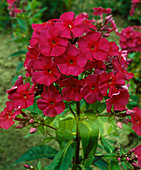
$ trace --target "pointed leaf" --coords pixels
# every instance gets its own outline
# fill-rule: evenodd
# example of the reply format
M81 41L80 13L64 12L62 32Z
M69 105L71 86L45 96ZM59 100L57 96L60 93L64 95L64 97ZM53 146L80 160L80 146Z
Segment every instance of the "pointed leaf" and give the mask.
M54 157L58 152L58 151L51 147L47 145L43 145L39 146L35 146L30 149L26 152L17 160L16 161L14 164L20 163L20 162L32 160L40 158L46 158L53 159Z
M85 158L89 155L90 151L92 155L93 154L94 156L97 146L98 142L98 138L99 130L96 122L94 122L89 120L85 120L81 122L80 121L79 128L80 134L82 142L82 145L84 153L84 158Z
M75 151L76 143L73 141L69 141L65 146L55 157L52 163L43 169L46 170L68 170L69 167L71 163L73 157L75 153Z

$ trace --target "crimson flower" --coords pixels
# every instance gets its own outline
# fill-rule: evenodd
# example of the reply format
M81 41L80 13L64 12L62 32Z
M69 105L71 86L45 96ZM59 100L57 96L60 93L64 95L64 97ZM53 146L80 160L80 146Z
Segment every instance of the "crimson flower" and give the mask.
M57 89L52 85L53 86L48 87L48 90L42 93L41 96L42 99L40 99L37 101L38 107L39 109L43 110L43 113L45 116L54 117L59 114L63 112L65 108L65 103L64 105L63 100L61 96L61 95Z
M14 102L15 109L16 108L21 109L26 108L30 106L34 103L34 90L30 89L28 88L30 88L30 84L26 82L27 83L19 85L15 92L9 95L8 98Z
M86 93L85 89L85 85L84 87L81 80L78 80L72 77L70 77L64 80L60 83L60 87L65 87L62 90L62 92L64 100L69 101L73 100L78 101L79 101L84 97Z
M10 89L5 92L10 95L11 94L15 92L16 92L16 90L18 87L19 86L22 84L23 84L23 76L22 75L18 76L18 77L17 81L16 81L14 86Z
M48 86L50 85L58 79L59 79L59 78L61 75L55 65L51 60L50 58L44 57L40 57L39 59L35 61L33 66L34 70L36 70L38 71L34 72L33 76L33 80L37 83L42 84Z
M134 112L131 116L132 128L137 134L137 135L141 136L141 109L140 109L137 107L136 107L134 108L133 109Z
M97 32L91 32L81 38L80 39L78 42L78 46L83 54L87 57L88 60L93 61L94 59L98 60L102 60L102 61L107 59L107 57L109 49L109 43L107 39L105 38L101 38L101 33Z
M95 74L93 75L88 75L86 79L83 80L84 83L87 84L88 88L87 89L87 93L84 98L86 101L87 102L91 104L96 102L97 101L101 101L103 99L103 95L101 93L99 89L99 80L100 76Z
M111 99L107 99L106 102L107 106L106 110L107 108L107 112L110 112L112 108L112 106L114 106L114 110L118 111L117 110L121 111L125 110L125 106L128 102L129 98L129 94L127 90L125 89L120 89L117 93L113 93L110 98Z
M57 57L55 57L55 62L57 65L61 73L67 75L72 75L76 76L82 73L83 69L83 68L85 65L87 61L87 60L84 56L80 54L80 50L78 49L73 45L69 44L63 56Z
M65 50L67 45L68 45L68 39L64 38L65 37L60 36L60 30L55 26L49 25L51 26L49 26L45 29L42 30L39 35L39 47L40 51L43 55L50 56L58 56L63 54Z
M134 150L134 152L138 159L138 164L141 168L141 145L138 145Z
M15 110L14 103L10 101L7 102L6 103L6 108L5 106L4 111L1 112L0 117L0 127L6 129L7 129L12 126L15 122L12 120L16 118L14 117L22 112L18 110L17 111Z
M84 32L84 28L82 26L82 22L84 18L84 17L79 15L78 17L74 18L75 17L75 13L70 11L71 12L66 12L61 15L59 19L60 22L56 23L56 25L61 31L61 37L64 37L70 39L75 38L81 36Z

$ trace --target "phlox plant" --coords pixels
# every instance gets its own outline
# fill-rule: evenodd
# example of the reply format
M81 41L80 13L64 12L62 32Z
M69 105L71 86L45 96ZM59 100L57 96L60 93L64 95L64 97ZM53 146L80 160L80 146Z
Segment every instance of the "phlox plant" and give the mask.
M107 135L117 133L117 128L124 128L124 124L132 125L132 129L141 137L141 110L137 107L130 110L126 107L130 96L128 90L129 85L128 81L133 78L133 73L127 72L128 63L126 59L127 52L120 50L116 43L112 41L108 42L107 38L112 31L118 31L111 15L111 9L104 9L101 7L94 9L93 16L98 15L99 19L88 19L88 14L82 13L76 16L74 12L66 12L61 15L59 19L53 19L41 24L32 24L33 32L24 64L26 72L26 77L19 76L14 86L7 91L9 101L6 102L6 106L0 115L0 127L6 129L10 128L15 122L20 124L16 128L22 129L29 126L31 135L41 133L45 136L44 140L41 144L30 149L18 159L15 163L17 163L45 157L49 159L53 159L50 164L43 168L45 170L66 170L69 168L74 170L79 169L91 169L98 167L101 169L120 169L120 167L133 169L135 167L141 166L141 145L128 151L123 149L122 145L116 146L113 141L107 138ZM59 145L58 149L53 148L46 143L52 140L56 141ZM40 161L37 168L26 164L24 168L31 169L42 169Z

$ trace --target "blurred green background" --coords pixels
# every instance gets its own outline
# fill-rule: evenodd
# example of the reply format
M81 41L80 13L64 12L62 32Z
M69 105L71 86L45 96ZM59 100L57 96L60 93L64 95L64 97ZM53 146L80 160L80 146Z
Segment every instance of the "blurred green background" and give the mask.
M0 67L0 111L2 111L5 106L6 99L7 97L5 91L10 88L14 83L18 75L25 74L23 67L23 60L24 62L27 47L32 34L32 29L31 27L32 23L41 23L53 18L58 18L64 12L68 11L72 11L76 13L76 15L82 12L87 12L91 19L92 15L93 8L101 6L104 8L112 8L112 13L119 31L119 32L125 27L129 25L135 25L139 24L139 20L129 20L129 11L131 7L131 3L130 0L88 0L90 1L82 0L44 0L40 1L34 0L28 0L27 5L25 8L25 13L21 15L19 13L18 17L10 17L8 9L8 5L5 0L1 0L0 3ZM22 163L12 166L12 165L18 158L22 154L31 147L41 143L43 139L41 135L31 136L27 138L23 137L29 133L29 129L25 128L21 130L15 130L15 125L7 130L0 129L0 170L21 170L25 169ZM137 136L133 131L128 129L124 131L120 130L120 136L117 141L127 148L131 148L135 146L141 140ZM131 100L129 107L133 108L133 106L136 106L138 101L137 100L140 94L136 94L135 91L136 86L134 82L130 82L133 88L130 89L131 96ZM119 37L113 32L110 37L110 40L114 41L119 45ZM38 160L30 161L29 164L31 165L33 164L37 166ZM43 167L49 162L45 159L41 160ZM22 5L23 0L21 2Z

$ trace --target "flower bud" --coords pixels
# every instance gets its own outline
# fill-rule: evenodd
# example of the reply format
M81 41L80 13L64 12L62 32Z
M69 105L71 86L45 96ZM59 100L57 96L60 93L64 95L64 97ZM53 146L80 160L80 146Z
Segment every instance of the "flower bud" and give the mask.
M121 129L123 128L123 126L121 122L117 122L117 126Z
M30 134L33 134L37 132L37 129L35 128L31 128L30 130Z
M121 159L119 156L117 159L120 163Z
M28 169L30 168L30 166L26 164L24 164L24 167Z
M29 122L29 123L33 124L31 123L34 123L34 119L30 119Z
M131 159L128 157L126 157L126 161L129 161Z
M131 164L136 167L138 167L138 164L134 162Z
M15 127L17 129L21 129L23 126L24 125L19 125Z

